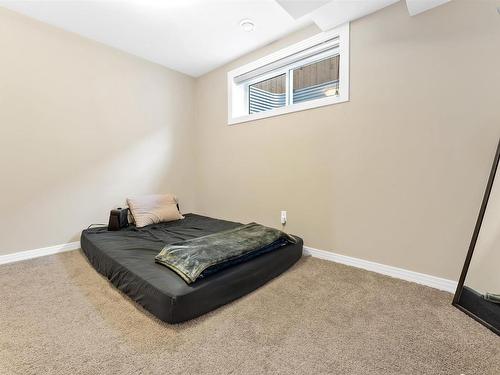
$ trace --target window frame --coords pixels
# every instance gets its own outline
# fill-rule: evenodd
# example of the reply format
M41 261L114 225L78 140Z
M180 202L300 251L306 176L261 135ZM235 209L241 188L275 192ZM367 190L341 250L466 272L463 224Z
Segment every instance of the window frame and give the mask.
M349 101L349 34L350 24L346 23L330 31L321 33L238 68L227 73L228 95L228 125L232 125L285 114ZM339 54L339 95L315 99L293 104L293 69L314 63ZM256 83L286 73L286 105L275 109L249 114L249 86ZM235 83L235 78L283 59L336 37L339 39L337 48L333 51L323 51L311 56L257 76L240 83ZM240 106L239 111L247 114L237 116L233 116L235 104Z

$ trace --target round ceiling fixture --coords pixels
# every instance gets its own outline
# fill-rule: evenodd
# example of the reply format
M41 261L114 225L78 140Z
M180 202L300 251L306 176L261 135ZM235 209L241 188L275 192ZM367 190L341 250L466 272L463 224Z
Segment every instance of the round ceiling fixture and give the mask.
M255 26L253 21L249 19L244 19L240 21L240 27L246 32L250 32L254 30Z

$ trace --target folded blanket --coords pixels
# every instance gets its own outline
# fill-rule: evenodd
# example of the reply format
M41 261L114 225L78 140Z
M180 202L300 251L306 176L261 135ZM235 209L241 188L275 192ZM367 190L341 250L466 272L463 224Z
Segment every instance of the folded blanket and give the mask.
M484 299L491 302L495 303L500 304L500 294L487 293L484 295Z
M289 243L296 243L295 238L279 230L267 227L254 223L250 223L236 228L197 238L176 243L165 246L155 258L156 262L166 266L178 274L189 284L195 282L205 270L210 269L213 273L214 266L231 264L238 260L245 259L256 253L261 254L263 250L270 251Z

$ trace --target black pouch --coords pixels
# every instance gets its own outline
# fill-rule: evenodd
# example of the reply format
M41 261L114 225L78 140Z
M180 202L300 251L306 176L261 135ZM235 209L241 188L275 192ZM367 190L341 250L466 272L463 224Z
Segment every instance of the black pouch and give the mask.
M108 228L109 231L116 231L126 227L128 227L129 223L128 222L128 213L129 209L127 208L119 208L111 210L109 219Z

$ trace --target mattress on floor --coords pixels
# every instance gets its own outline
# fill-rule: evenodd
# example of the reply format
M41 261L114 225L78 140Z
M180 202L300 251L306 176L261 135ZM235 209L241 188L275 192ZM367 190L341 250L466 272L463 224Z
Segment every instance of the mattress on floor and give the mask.
M232 266L189 285L174 272L162 265L155 263L155 257L161 250L164 245L188 239L195 238L237 227L242 224L193 214L186 214L185 219L167 223L155 224L142 228L131 227L114 232L109 231L105 228L95 228L84 230L81 237L81 248L95 269L109 279L113 285L160 319L169 323L177 323L194 318L236 299L254 290L291 267L302 255L303 242L299 237L297 244L289 244L271 252L258 256L243 263Z

